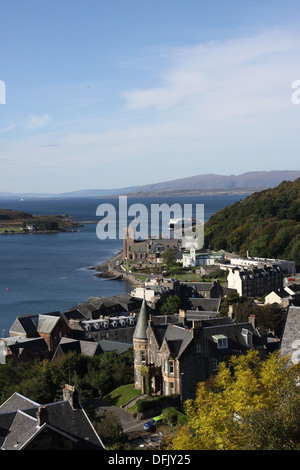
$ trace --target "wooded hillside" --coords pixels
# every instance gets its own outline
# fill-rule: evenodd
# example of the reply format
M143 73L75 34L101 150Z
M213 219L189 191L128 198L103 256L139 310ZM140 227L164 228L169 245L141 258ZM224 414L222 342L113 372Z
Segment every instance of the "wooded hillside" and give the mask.
M284 181L276 187L254 193L243 200L225 208L213 215L205 225L205 246L218 250L222 249L245 256L248 250L250 256L276 258L294 260L299 268L300 264L300 177L292 182Z

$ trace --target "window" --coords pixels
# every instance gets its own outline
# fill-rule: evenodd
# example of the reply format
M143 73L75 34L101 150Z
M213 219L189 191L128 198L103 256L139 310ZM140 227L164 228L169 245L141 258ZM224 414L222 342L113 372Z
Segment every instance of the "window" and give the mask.
M221 335L214 335L213 338L214 342L217 343L217 348L220 349L224 349L228 348L228 339L225 335L219 334Z
M212 370L215 371L218 369L218 362L217 358L213 358L212 361Z
M248 330L244 328L242 330L242 335L245 341L247 346L252 346L253 342L253 334Z
M145 350L141 350L140 353L140 358L141 362L146 362L146 355Z
M169 372L170 374L174 374L174 363L173 361L169 361Z

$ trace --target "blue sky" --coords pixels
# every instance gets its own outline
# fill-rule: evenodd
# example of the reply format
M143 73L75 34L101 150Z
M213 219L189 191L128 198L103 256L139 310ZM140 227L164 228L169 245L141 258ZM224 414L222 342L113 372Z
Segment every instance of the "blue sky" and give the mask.
M258 170L299 170L299 142L300 106L292 103L292 83L300 78L300 33L298 24L300 5L298 1L264 0L209 0L50 0L0 0L0 80L5 83L6 102L0 106L0 192L42 192L54 193L93 188L115 188L153 183L201 174L211 173L228 175Z

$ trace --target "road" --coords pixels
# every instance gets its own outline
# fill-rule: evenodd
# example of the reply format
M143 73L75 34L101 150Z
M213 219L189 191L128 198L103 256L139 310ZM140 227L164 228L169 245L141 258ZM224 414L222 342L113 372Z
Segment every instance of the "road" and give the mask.
M94 399L93 402L94 409L96 414L99 415L103 414L105 412L113 412L119 417L124 433L128 433L138 431L143 431L143 424L151 419L149 418L142 420L136 420L129 412L124 409L114 405L110 403L100 399Z
M131 413L122 408L115 406L108 402L98 399L93 401L94 409L97 415L101 415L106 412L106 413L113 412L119 417L124 433L127 434L132 443L134 442L137 447L145 448L157 448L159 444L161 437L158 433L151 433L144 431L143 426L145 422L149 421L150 418L145 419L141 420L137 420L132 417Z

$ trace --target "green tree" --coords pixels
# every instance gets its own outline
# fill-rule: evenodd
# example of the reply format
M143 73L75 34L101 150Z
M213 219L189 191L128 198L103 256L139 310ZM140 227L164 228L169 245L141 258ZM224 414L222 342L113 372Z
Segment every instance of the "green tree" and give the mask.
M218 373L213 384L203 382L199 383L195 400L186 400L185 405L185 410L188 420L186 425L178 427L175 436L169 445L170 450L239 450L249 448L254 449L299 449L300 423L300 403L298 387L298 366L287 366L288 358L281 357L279 352L273 353L264 360L260 360L257 352L250 351L245 355L231 358L227 364L221 363ZM288 412L287 417L293 417L290 423L286 420L284 430L280 433L280 418L285 419L284 412ZM276 424L276 431L266 437L264 432Z
M161 313L164 315L173 315L173 314L178 312L181 306L181 301L179 296L175 295L170 295L163 304L161 308Z
M166 267L167 270L169 270L173 267L176 266L176 251L173 249L169 249L165 251L162 256L163 262L163 263Z

